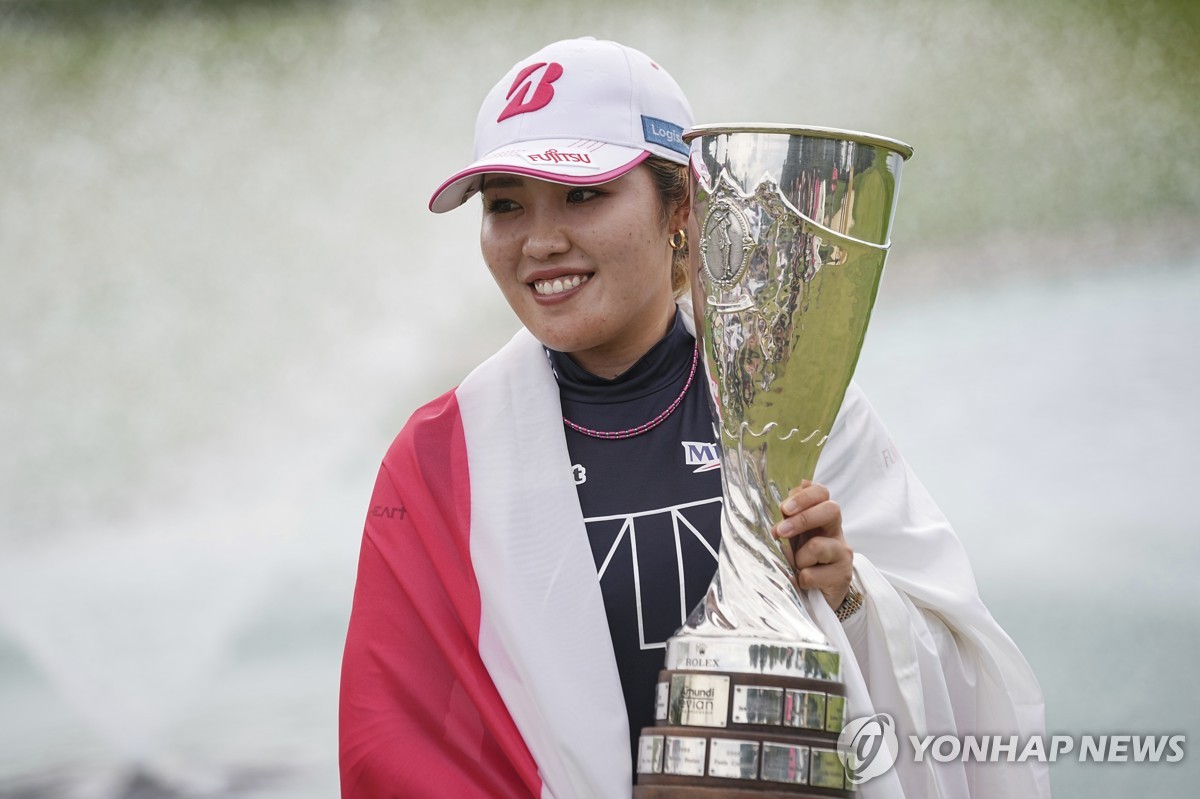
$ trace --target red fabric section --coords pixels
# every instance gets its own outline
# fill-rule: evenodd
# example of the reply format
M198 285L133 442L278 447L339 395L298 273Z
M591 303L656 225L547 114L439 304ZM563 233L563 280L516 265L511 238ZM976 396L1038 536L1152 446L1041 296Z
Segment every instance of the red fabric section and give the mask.
M480 598L469 549L470 495L464 434L456 397L452 391L416 411L385 456L373 494L362 543L358 575L342 667L340 706L340 756L342 796L357 799L452 797L458 799L541 796L541 784L536 765L483 664L478 649Z

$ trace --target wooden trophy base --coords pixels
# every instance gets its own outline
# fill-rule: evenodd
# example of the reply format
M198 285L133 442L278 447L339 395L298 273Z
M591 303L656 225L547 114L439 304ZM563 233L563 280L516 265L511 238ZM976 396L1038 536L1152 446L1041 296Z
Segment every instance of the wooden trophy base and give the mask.
M661 672L657 726L644 728L640 738L634 799L807 799L851 798L855 795L837 751L837 739L844 720L844 687L836 682L772 675L668 670Z

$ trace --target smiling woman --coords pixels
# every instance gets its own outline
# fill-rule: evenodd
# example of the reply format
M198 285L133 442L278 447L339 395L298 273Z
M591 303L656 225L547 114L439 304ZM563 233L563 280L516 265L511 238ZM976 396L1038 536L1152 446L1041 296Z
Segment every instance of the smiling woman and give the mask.
M712 582L721 541L723 495L708 383L702 376L687 296L688 232L697 230L688 189L690 106L676 82L647 55L614 42L580 39L552 44L512 67L488 94L477 117L474 162L452 175L433 193L430 210L446 212L482 193L481 251L487 267L524 329L455 388L416 411L384 457L371 505L402 511L368 516L343 664L340 735L342 790L346 797L629 797L640 731L655 724L658 680L667 639L683 624ZM983 609L956 536L903 462L860 392L852 388L821 460L829 479L797 486L781 502L773 535L794 540L794 582L814 597L839 640L846 676L885 708L896 695L918 702L917 717L944 730L997 724L1023 733L1041 728L1041 696L1024 660ZM1040 796L1049 792L1034 763L980 779L957 762L881 778L874 796ZM848 523L880 571L859 571L843 526L843 499ZM960 650L957 641L987 642L995 651Z

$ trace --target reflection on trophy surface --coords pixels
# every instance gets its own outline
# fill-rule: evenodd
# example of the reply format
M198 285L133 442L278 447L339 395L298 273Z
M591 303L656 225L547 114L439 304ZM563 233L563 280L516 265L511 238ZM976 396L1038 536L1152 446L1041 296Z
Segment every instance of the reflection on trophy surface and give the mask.
M643 729L639 745L636 798L691 797L853 796L835 745L846 712L839 655L817 626L793 582L790 564L771 533L782 497L815 473L816 462L842 401L860 351L884 263L902 163L913 151L905 144L880 137L828 129L765 125L699 126L689 134L701 265L693 289L697 336L701 341L721 453L723 490L722 543L717 572L707 594L667 645L666 662L658 686L655 727Z

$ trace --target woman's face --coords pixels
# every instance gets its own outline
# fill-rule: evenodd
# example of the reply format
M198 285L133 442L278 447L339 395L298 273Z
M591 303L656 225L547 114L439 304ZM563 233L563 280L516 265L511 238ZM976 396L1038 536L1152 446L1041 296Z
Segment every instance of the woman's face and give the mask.
M626 370L665 334L675 311L670 272L671 253L667 232L686 226L687 207L676 210L666 222L652 175L640 165L614 181L591 187L572 187L512 174L488 174L483 185L484 210L481 237L482 255L508 302L524 325L547 347L568 353L587 370L609 379Z

